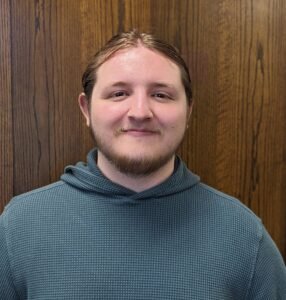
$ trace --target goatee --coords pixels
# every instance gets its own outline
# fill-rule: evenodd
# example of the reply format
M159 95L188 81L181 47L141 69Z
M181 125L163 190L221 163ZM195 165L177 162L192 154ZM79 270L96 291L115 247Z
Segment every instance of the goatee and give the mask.
M174 156L176 151L179 146L179 144L176 149L171 150L160 155L139 155L135 157L124 155L119 154L112 146L106 144L101 138L97 136L96 131L90 128L90 133L92 136L97 148L114 167L120 172L126 175L138 178L150 175L158 170L170 161ZM152 145L149 146L152 147Z

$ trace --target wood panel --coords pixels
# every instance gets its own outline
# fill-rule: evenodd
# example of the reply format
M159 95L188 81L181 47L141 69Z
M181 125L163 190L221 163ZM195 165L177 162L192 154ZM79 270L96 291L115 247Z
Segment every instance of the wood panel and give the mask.
M1 210L12 196L56 180L67 164L85 159L86 152L92 147L92 142L77 106L77 97L81 89L81 75L88 59L107 39L117 32L135 27L143 31L151 31L177 46L190 66L194 92L194 109L188 133L180 151L190 168L200 175L203 181L225 192L237 197L260 216L285 257L286 253L286 137L286 42L283 37L286 24L286 2L282 0L239 1L219 0L212 1L206 0L81 0L77 1L61 0L31 0L25 1L5 0L0 2L0 20L1 28L0 103L1 107L0 124L1 160L0 164Z
M14 38L12 42L12 67L13 77L17 84L13 86L13 98L15 165L21 172L15 172L15 195L29 189L48 183L58 177L59 169L63 170L63 165L73 158L76 153L81 153L80 148L82 144L77 142L80 135L76 98L80 86L78 70L80 69L80 32L77 2L63 1L12 1L12 33Z
M10 41L10 7L9 0L0 1L0 189L1 193L0 202L0 212L1 212L7 200L11 198L13 194L13 154L12 131L13 124L12 121L12 102L11 87L12 83L11 72L11 55L10 48L11 50Z

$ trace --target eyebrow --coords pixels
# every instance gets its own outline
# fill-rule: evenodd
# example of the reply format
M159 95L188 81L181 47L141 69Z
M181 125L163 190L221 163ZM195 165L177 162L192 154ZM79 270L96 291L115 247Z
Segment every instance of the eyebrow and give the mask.
M126 82L120 81L116 82L115 82L110 85L110 87L116 87L129 86L130 84Z
M171 84L163 82L152 82L148 84L148 87L155 88L168 88L175 89L175 86ZM122 81L118 81L111 84L110 87L121 87L130 86L130 83Z
M168 88L175 89L175 86L171 84L162 82L153 82L155 83L151 83L150 86L150 87L155 88Z

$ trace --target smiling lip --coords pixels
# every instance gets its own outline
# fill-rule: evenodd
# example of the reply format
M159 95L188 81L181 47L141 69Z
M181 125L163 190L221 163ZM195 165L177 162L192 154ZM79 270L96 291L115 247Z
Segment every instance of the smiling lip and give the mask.
M133 128L127 129L121 129L121 132L129 135L141 137L139 136L147 136L154 135L160 133L156 130L147 129Z

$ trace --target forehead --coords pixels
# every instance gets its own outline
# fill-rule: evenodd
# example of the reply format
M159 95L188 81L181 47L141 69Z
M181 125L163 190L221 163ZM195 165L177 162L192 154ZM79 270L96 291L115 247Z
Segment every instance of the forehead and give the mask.
M124 49L118 51L102 64L97 71L97 83L107 82L115 80L125 81L126 80L134 82L150 81L152 82L157 81L161 81L175 85L182 86L180 70L178 66L173 61L157 51L149 49L143 46L139 45L140 46Z

